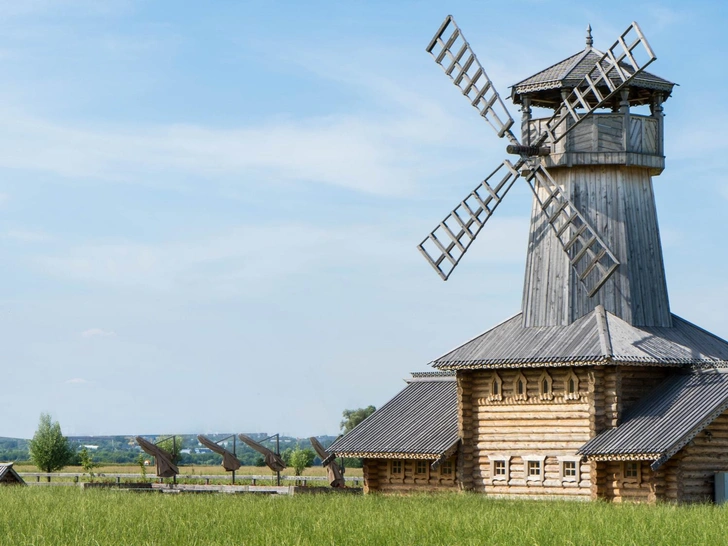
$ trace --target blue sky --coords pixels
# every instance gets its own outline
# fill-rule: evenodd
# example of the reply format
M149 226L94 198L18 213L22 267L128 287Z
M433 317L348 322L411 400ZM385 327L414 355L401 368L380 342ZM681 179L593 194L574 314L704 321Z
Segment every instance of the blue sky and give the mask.
M586 24L592 24L596 48L605 50L633 19L639 22L658 58L649 70L680 85L665 104L667 169L655 182L672 312L728 338L725 220L728 186L724 165L727 7L717 2L612 2L607 10L581 2L530 1L516 8L505 2L366 2L190 2L115 0L1 0L0 5L0 249L3 257L0 326L6 389L0 400L1 436L31 436L41 411L50 412L68 434L124 434L234 431L336 435L342 409L383 403L401 388L408 371L424 370L433 358L519 311L531 196L525 183L516 186L447 284L441 281L417 252L416 245L504 156L504 145L466 103L424 49L448 11L454 15L503 96L514 83L582 49Z

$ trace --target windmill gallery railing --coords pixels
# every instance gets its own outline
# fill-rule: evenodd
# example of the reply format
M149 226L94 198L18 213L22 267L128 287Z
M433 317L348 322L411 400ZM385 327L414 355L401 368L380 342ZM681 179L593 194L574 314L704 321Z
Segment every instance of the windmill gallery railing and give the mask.
M661 140L660 119L652 116L631 114L627 116L621 113L595 114L587 118L564 138L555 144L547 142L551 149L550 155L543 159L548 167L568 166L583 164L636 164L653 167L660 170L664 169L664 152ZM535 139L544 129L545 125L550 119L530 119L528 123L530 136Z

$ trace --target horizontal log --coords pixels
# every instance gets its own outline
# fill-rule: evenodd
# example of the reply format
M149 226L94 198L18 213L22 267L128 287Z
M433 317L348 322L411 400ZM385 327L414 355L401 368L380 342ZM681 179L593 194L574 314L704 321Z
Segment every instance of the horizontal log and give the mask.
M483 441L477 443L477 449L482 451L497 452L508 452L513 455L527 455L537 453L552 453L556 450L576 451L584 444L584 440L559 442L551 441L542 441L538 444L539 450L534 450L533 441L528 440L520 442L516 441L506 442L501 442L493 441L487 442Z

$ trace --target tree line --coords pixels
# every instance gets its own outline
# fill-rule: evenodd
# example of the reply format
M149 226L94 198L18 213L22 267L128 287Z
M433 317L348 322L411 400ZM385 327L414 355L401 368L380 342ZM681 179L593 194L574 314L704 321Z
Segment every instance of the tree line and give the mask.
M0 460L20 462L30 461L43 472L56 472L67 466L74 465L82 466L89 473L100 464L143 464L147 456L139 451L132 437L81 437L73 441L63 435L59 423L53 420L49 414L41 413L38 428L31 440L0 439ZM171 437L149 438L159 443L160 447L173 454L176 463L180 465L214 465L220 463L220 456L198 445L196 437L187 435L174 435L174 442ZM296 474L301 474L305 468L321 462L308 441L287 437L280 437L281 456L286 464L295 470ZM342 432L346 434L375 411L374 406L352 410L343 410L343 419L340 424ZM262 456L247 446L237 444L236 455L244 466L266 466ZM345 464L350 467L362 466L359 459L346 459ZM331 444L336 437L318 437L325 447ZM91 440L99 444L90 449L82 440ZM261 441L267 435L253 434L254 439Z

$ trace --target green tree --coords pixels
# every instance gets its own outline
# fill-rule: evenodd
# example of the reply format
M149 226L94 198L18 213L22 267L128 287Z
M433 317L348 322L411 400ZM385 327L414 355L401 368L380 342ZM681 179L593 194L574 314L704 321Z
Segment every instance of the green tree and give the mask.
M369 407L350 410L344 410L342 414L344 419L340 423L341 430L345 434L349 432L360 423L376 411L374 406L370 405Z
M287 464L294 468L295 475L299 476L303 474L304 469L312 465L316 455L314 451L310 449L301 449L297 447L291 451Z
M176 466L180 462L182 457L181 452L184 446L184 438L181 436L176 436L172 437L168 437L162 440L159 437L155 443L157 446L166 451L172 455L172 460Z
M87 449L84 445L79 455L79 460L83 469L89 476L90 481L93 481L94 476L93 469L99 465L93 461L93 457L89 454Z
M58 422L53 422L49 414L42 413L40 417L38 428L29 443L29 448L31 461L42 471L48 473L57 471L68 465L74 457L74 452L70 446L67 438L63 436Z

